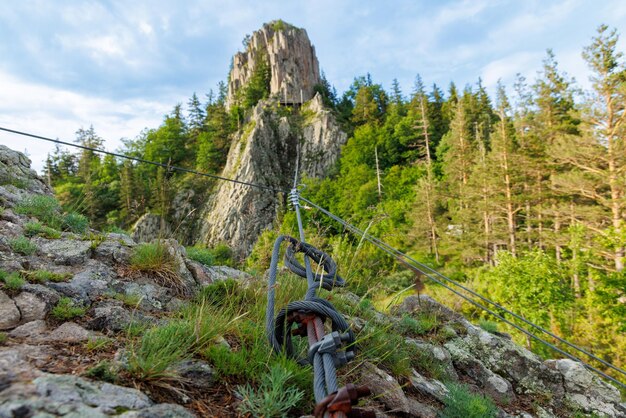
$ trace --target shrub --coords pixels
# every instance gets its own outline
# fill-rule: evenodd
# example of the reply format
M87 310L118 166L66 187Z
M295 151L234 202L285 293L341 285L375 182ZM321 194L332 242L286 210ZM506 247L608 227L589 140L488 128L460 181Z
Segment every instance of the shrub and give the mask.
M57 200L53 196L36 195L24 199L17 204L14 209L15 213L28 215L36 217L38 220L52 227L59 226L60 222L61 207Z
M498 331L498 323L493 321L485 320L480 320L479 323L480 328L481 328L486 331L492 333L494 333Z
M471 393L466 386L458 384L448 384L449 395L444 400L445 407L440 413L440 418L483 418L496 417L498 412L497 408L491 399L481 395Z
M37 250L37 246L33 243L26 237L19 237L14 239L9 240L9 245L14 252L24 255L30 255L34 254Z
M238 386L238 391L242 398L239 408L240 412L244 415L270 417L287 417L290 410L294 408L303 397L305 393L294 387L288 384L293 374L279 365L274 365L269 367L269 372L262 378L258 389L254 390L249 384L242 386Z
M61 232L57 230L43 225L39 222L28 222L25 226L25 234L30 237L35 236L41 236L45 238L52 239L57 239L61 237Z
M188 258L203 264L209 266L213 265L215 257L211 251L205 248L195 246L193 247L187 247L186 249Z
M235 264L233 258L233 253L231 248L227 245L222 243L223 244L218 244L214 247L213 247L211 251L213 255L214 259L214 264L217 265L233 266Z
M68 297L62 297L54 308L52 309L51 314L56 319L64 321L67 320L82 316L86 313L87 309L80 306L76 306L73 300Z
M0 277L4 283L7 290L14 291L18 291L24 286L25 282L17 273L13 273L9 274L3 271L4 274Z
M89 226L89 220L84 216L75 212L71 212L62 217L63 230L64 229L71 232L78 233L82 233L86 232Z

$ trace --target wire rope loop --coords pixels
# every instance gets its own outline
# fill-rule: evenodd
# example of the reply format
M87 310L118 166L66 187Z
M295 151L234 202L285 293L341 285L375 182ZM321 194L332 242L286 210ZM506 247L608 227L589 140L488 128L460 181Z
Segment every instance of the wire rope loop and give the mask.
M316 285L320 286L326 290L332 290L333 287L344 287L346 283L344 279L337 274L337 266L334 260L326 253L309 244L301 242L292 237L284 237L290 244L285 251L284 262L286 267L295 274L306 279L306 268L300 264L296 257L296 253L302 253L311 259L323 268L324 273L316 275L315 280Z

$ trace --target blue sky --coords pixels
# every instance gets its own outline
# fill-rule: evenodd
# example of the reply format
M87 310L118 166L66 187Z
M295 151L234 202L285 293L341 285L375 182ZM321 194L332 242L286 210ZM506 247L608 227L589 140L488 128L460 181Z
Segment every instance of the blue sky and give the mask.
M374 80L388 88L394 77L398 79L405 93L410 93L416 74L420 74L426 84L438 83L445 91L451 80L459 86L475 84L480 76L491 92L500 77L509 88L517 72L533 80L549 47L553 49L560 67L584 87L588 86L588 71L580 55L583 47L589 43L598 25L604 23L623 32L626 27L626 2L622 0L564 0L380 1L348 0L220 1L203 0L63 1L23 0L0 2L0 126L71 141L77 129L92 124L99 135L105 138L109 149L119 147L121 137L134 138L144 127L155 128L176 103L185 103L194 91L202 97L221 80L226 80L231 56L242 47L242 38L268 21L279 18L306 29L316 49L320 64L330 82L342 93L354 77L369 72ZM51 146L0 132L0 143L29 153L37 169ZM618 48L625 51L623 38Z

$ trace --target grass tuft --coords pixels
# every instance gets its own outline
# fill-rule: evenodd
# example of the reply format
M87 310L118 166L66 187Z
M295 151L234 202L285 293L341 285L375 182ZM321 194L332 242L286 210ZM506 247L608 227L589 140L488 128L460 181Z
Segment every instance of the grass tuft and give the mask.
M9 240L9 245L14 252L24 255L30 255L34 254L37 250L36 244L32 243L28 238L24 237L19 237Z
M242 398L238 408L243 415L268 417L287 417L291 409L297 406L300 401L304 396L304 392L289 384L293 373L276 364L269 367L269 371L261 377L259 386L256 390L249 384L238 386L238 391Z
M191 259L207 266L211 266L214 264L215 258L212 252L208 249L196 246L191 247L186 247L187 256Z
M58 320L64 321L67 320L82 316L86 313L87 309L84 307L76 306L74 302L71 298L67 297L62 297L56 305L51 311L51 315Z
M89 338L87 342L85 343L85 347L87 351L94 352L98 352L103 351L109 348L114 342L109 338L103 337L92 337L94 338Z
M85 376L94 379L104 381L110 383L115 383L117 379L117 375L115 366L111 362L107 360L101 361L93 367L89 369L85 372Z
M2 271L0 275L1 282L4 282L5 288L10 291L16 292L20 290L26 283L24 279L16 272L10 274Z
M31 237L35 236L39 236L50 239L59 239L61 236L61 232L53 228L42 225L40 222L29 222L25 224L25 235Z
M15 213L27 215L36 217L39 221L52 227L59 226L60 222L61 207L57 200L53 196L36 195L24 199L17 204L14 209Z
M479 324L478 325L484 330L490 333L493 333L498 332L498 323L493 321L485 320L479 320Z
M135 246L130 261L130 265L133 270L151 274L154 279L160 284L173 290L179 294L186 294L186 288L182 279L176 271L173 257L164 245L159 242L154 243L145 243Z
M4 345L7 341L8 339L8 335L4 332L0 332L0 345Z
M66 282L73 276L69 273L56 273L44 270L35 270L33 271L21 271L20 273L22 277L30 282L38 283L53 282Z
M432 314L425 314L416 318L407 314L404 314L396 326L397 330L401 333L407 335L422 335L427 334L434 330L439 324L438 318Z
M115 299L121 301L125 305L131 308L136 308L140 303L142 299L141 295L133 293L115 293L111 296Z
M449 392L448 396L444 400L445 407L440 413L440 418L489 418L497 416L498 410L491 399L481 395L472 393L465 385L451 383L447 385Z
M84 216L75 212L70 212L63 216L61 221L64 229L71 232L80 234L86 232L89 226L89 220Z

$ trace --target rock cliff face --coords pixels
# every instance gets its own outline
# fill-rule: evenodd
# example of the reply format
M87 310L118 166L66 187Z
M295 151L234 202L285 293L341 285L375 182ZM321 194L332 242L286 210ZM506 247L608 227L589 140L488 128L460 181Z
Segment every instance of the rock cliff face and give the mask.
M310 42L306 31L280 21L276 21L264 25L261 29L253 33L248 42L246 51L237 53L233 58L233 66L229 77L227 106L232 104L238 91L247 84L260 60L267 59L270 67L270 94L279 96L281 101L288 103L299 103L310 100L314 94L314 86L320 82L319 64L313 47Z
M270 98L259 102L247 115L245 124L235 135L222 176L250 183L259 183L275 189L288 190L292 185L297 156L300 155L300 174L314 177L323 177L338 159L341 146L346 142L347 136L340 128L332 112L325 108L319 95L314 96L313 86L319 82L319 72L317 58L305 31L279 21L265 25L250 38L247 51L235 55L229 85L229 101L233 101L238 91L248 82L261 56L268 58L271 69ZM261 231L271 228L282 203L281 198L275 193L251 188L245 185L221 182L202 211L202 219L197 240L212 246L222 241L232 247L238 256L248 255ZM284 95L286 91L289 106L285 106ZM305 102L300 104L300 90Z
M255 107L249 120L238 134L230 149L227 162L222 175L239 181L261 184L279 190L289 190L292 186L296 160L298 155L298 143L300 143L301 175L317 177L324 176L339 158L340 147L346 142L346 134L340 130L333 115L322 106L321 96L317 95L297 112L293 109L287 111L285 116L281 116L278 103L272 100L262 101ZM204 211L200 240L210 245L225 242L240 256L247 255L261 232L271 227L282 204L280 196L270 191L256 189L245 185L221 182L210 199Z

